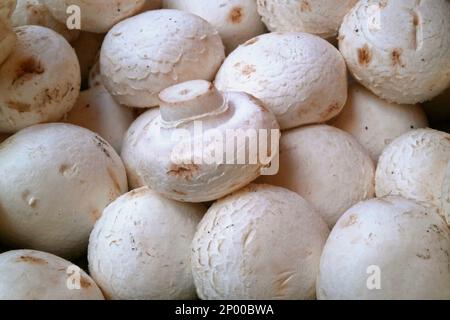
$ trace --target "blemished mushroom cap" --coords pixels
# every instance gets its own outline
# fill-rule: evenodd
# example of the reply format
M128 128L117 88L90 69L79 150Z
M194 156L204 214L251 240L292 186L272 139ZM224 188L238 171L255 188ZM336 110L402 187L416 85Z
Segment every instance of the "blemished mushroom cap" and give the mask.
M79 94L80 86L80 75L79 64L74 51L69 44L63 37L52 30L41 26L23 26L14 29L18 37L18 41L9 57L0 67L0 132L7 132L12 133L31 125L44 122L58 121L73 107Z
M358 2L345 18L340 30L339 47L353 76L366 87L377 95L388 101L400 104L413 104L429 100L443 92L448 86L450 82L450 2L445 0L425 0L421 1L411 0L396 1L374 0L363 0Z
M435 208L422 206L415 202L399 197L387 197L374 199L355 205L342 216L329 236L322 255L317 286L318 298L323 300L358 299L366 300L375 299L389 300L418 299L450 299L450 273L449 264L450 232L445 222Z
M15 250L0 254L0 300L104 300L102 292L88 274L75 265L68 261L54 255L43 252L31 250Z
M368 150L373 160L377 162L379 157L386 146L390 144L394 139L407 132L414 129L428 127L428 122L425 113L420 105L401 105L390 103L376 96L362 86L355 83L350 87L348 100L343 110L330 124L349 133L358 140L365 149Z
M442 187L442 193L441 200L442 204L441 209L442 214L444 215L449 226L450 226L450 163L449 161L444 177L444 179Z
M215 82L218 89L222 91L242 91L250 94L261 100L277 117L281 129L287 129L307 124L326 122L338 114L347 100L347 76L345 63L338 50L326 41L318 37L304 33L269 33L254 38L239 47L228 56L218 73Z
M379 160L376 175L376 193L377 197L382 197L388 195L396 195L421 202L427 202L435 206L440 207L441 203L442 187L445 171L450 160L450 134L432 129L417 129L404 134L392 142L384 151Z
M67 12L69 7L74 5L79 7L80 11L81 25L81 30L96 33L107 33L114 25L123 20L140 12L146 3L146 0L41 0L48 8L56 20L64 24L65 24L70 16Z
M53 124L36 125L23 130L4 141L0 146L0 200L2 207L0 214L0 238L2 242L15 247L24 247L49 252L65 257L78 257L86 250L90 232L106 206L127 190L127 180L123 163L112 147L99 136L88 130L74 125L57 123Z
M69 112L65 118L66 122L86 128L98 134L106 140L119 154L121 149L124 136L126 132L134 120L134 114L132 109L120 105L114 100L106 89L101 84L88 90L82 91L73 109Z
M132 107L154 107L160 104L158 94L166 88L181 82L199 79L212 80L224 59L224 47L217 31L208 22L197 16L183 11L163 9L146 12L117 24L107 35L103 44L100 57L100 66L104 85L120 104Z
M15 9L17 4L17 1L15 0L2 0L0 3L0 17L2 17L8 20L12 17L11 16Z
M191 264L198 295L202 299L216 300L269 299L315 299L315 285L322 250L329 232L326 224L310 205L298 195L288 190L275 186L253 184L237 192L218 201L210 208L198 227L192 245Z
M355 4L358 0L289 0L285 1L273 0L257 0L258 10L262 17L262 19L270 31L277 32L304 32L313 34L329 40L336 38L340 26L344 17Z
M280 169L277 175L261 177L260 181L290 189L306 199L321 215L331 228L341 215L350 207L356 203L374 197L374 178L375 170L374 165L367 151L349 134L339 129L325 125L313 125L283 132L280 142Z
M17 40L17 37L12 28L8 20L7 19L0 16L0 65L6 60L13 50Z
M237 46L258 35L264 33L266 29L257 10L257 6L255 0L231 0L220 2L221 1L199 0L165 0L163 3L164 8L183 10L197 15L203 18L213 25L218 31L222 39L228 53L234 50Z
M144 299L196 299L196 294L190 264L190 246L197 226L206 210L202 205L182 203L167 199L145 187L130 192L119 198L106 208L102 217L95 226L90 239L88 256L90 273L102 289L107 299L125 299L129 300Z

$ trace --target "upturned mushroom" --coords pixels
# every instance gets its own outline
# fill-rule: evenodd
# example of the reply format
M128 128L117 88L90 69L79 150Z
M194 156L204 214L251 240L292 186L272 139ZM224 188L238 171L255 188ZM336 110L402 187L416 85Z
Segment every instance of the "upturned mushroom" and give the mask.
M73 107L79 94L80 86L80 75L79 64L74 51L69 44L63 37L52 30L39 26L23 26L14 29L18 37L17 43L6 61L0 67L0 132L7 132L12 133L31 125L44 122L58 121Z
M101 137L86 129L68 124L45 124L33 126L23 130L9 138L0 145L0 201L1 205L0 216L0 240L13 247L29 248L49 252L65 257L79 257L86 249L90 232L106 206L127 190L127 181L123 163L112 147Z
M377 95L390 102L401 104L413 104L429 100L443 92L450 84L450 2L445 0L425 0L421 1L411 0L394 1L378 0L363 0L358 2L345 18L340 30L339 47L353 76L366 87Z
M347 99L347 76L345 63L338 50L326 41L318 37L304 33L268 33L252 39L239 47L228 56L218 73L215 82L218 89L224 91L241 91L249 93L262 101L277 117L281 129L287 129L303 125L328 121L341 111Z
M213 25L218 30L228 53L232 52L237 46L256 36L265 32L266 30L257 11L257 6L255 0L231 0L225 1L195 0L164 0L163 3L164 8L183 10L197 15L203 18Z
M210 82L203 80L194 80L173 86L160 93L160 116L137 132L133 147L127 146L133 140L125 141L123 158L131 176L136 177L154 190L171 199L189 202L202 202L215 200L241 188L257 178L264 166L269 164L277 152L279 133L279 127L274 115L257 100L247 94L238 92L228 93L220 93ZM129 166L128 159L135 157Z
M403 197L421 202L427 202L437 207L441 207L442 186L446 168L450 160L450 134L430 129L418 129L406 133L395 140L385 149L380 158L376 173L376 196L381 197L388 195L398 195Z
M390 103L376 96L365 88L358 84L354 84L350 87L348 100L343 110L330 124L347 132L357 139L366 150L368 150L373 160L377 162L379 157L386 146L390 144L394 139L407 132L414 129L423 128L428 126L427 118L421 106L419 105L401 105Z
M88 274L75 265L68 261L54 255L48 253L30 250L17 250L7 252L0 254L0 300L104 300L102 292Z
M153 107L159 105L158 94L167 87L184 81L200 79L212 80L224 59L224 47L218 33L209 23L197 16L186 12L165 9L149 11L119 23L107 34L102 47L100 58L100 67L103 79L103 83L108 90L120 104L132 107Z
M258 10L262 17L262 19L270 31L279 32L307 32L321 37L331 41L335 40L344 17L356 3L359 0L289 0L285 1L275 0L257 0Z
M17 37L10 24L8 19L7 21L7 19L0 16L0 65L4 62L11 53L13 50L17 40Z
M435 208L423 206L400 197L386 197L359 203L347 211L341 218L329 236L322 255L317 286L318 298L323 300L358 299L366 300L377 299L387 300L396 299L450 299L450 257L449 253L450 243L450 230Z
M89 249L89 269L92 276L102 289L107 299L159 299L196 299L196 294L190 264L190 246L197 226L206 210L202 205L182 203L167 199L145 187L130 192L119 198L105 209L103 216L96 225L90 238Z
M326 224L310 205L298 195L286 189L267 185L251 185L215 203L207 212L197 229L192 245L191 264L199 298L212 300L223 299L231 300L252 299L315 299L315 286L321 253L329 232Z
M310 202L331 228L343 213L350 207L356 203L374 196L374 178L375 170L374 165L367 151L349 134L334 127L323 125L314 125L284 132L280 141L280 169L277 175L261 177L260 181L284 187L296 192Z

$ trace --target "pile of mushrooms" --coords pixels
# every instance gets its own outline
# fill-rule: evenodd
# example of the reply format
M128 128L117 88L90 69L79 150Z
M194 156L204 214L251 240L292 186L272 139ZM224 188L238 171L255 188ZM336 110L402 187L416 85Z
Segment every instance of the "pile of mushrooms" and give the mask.
M450 2L446 0L112 0L0 0L0 299L186 300L351 299L450 299Z

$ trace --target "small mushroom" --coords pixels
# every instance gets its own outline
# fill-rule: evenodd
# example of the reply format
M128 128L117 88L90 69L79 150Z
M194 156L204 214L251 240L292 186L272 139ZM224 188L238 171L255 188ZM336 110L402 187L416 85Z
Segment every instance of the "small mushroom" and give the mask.
M11 16L15 9L17 4L17 1L15 0L2 0L0 3L0 17L2 17L8 20L12 17Z
M354 300L359 299L366 300L379 299L383 300L450 299L450 232L444 220L440 217L435 208L426 207L400 197L385 197L371 200L357 204L346 212L340 219L331 233L323 250L317 286L318 298L322 300Z
M63 37L52 30L41 26L23 26L14 29L18 36L18 40L12 52L4 63L0 67L0 132L12 133L31 125L44 122L58 121L73 107L79 94L80 86L80 75L79 64L74 51L69 44Z
M288 129L303 125L328 121L341 111L347 99L347 76L345 63L338 50L326 41L318 37L304 33L268 33L252 39L239 47L228 56L217 75L215 83L218 89L224 91L241 91L249 93L259 99L274 112L282 129Z
M102 292L88 274L75 265L68 261L54 255L43 252L31 250L15 250L0 254L0 300L104 300Z
M216 202L207 212L197 229L192 245L191 264L198 295L202 299L220 300L265 299L315 299L315 286L321 253L329 232L326 224L308 203L298 195L288 190L278 187L254 184Z
M350 207L356 203L374 196L374 178L375 170L374 165L367 151L349 134L334 127L323 125L315 125L288 131L283 133L280 143L280 169L278 174L274 176L263 176L260 181L284 187L296 192L310 202L331 228L343 213Z
M203 18L213 25L218 30L228 53L232 52L237 46L256 36L265 32L266 30L257 11L257 6L255 0L234 0L222 1L200 0L164 0L163 3L164 8L183 10L197 15Z
M0 66L8 57L14 49L17 39L17 37L10 24L8 20L0 15Z
M380 157L376 174L376 196L381 197L388 195L398 195L403 197L421 202L427 202L437 207L441 207L442 186L446 168L450 160L450 134L430 129L418 129L406 133L395 140L386 148Z
M304 32L316 35L331 41L335 40L344 17L356 3L359 0L287 0L283 1L275 0L257 0L258 10L262 17L262 19L270 31L283 32Z
M96 225L90 238L88 259L90 272L108 299L124 299L128 300L145 299L196 299L196 294L190 264L190 246L197 226L206 210L202 205L182 203L167 199L145 187L132 191L119 198L105 209L103 216Z
M103 44L100 57L100 66L104 85L120 104L132 107L154 107L159 105L158 94L167 87L184 81L200 79L211 80L213 79L224 58L224 48L220 37L215 29L207 22L196 15L176 10L152 10L126 20L116 25L107 35Z
M450 161L445 172L442 188L442 192L441 201L442 202L441 211L442 213L445 217L449 226L450 226Z
M369 152L373 160L377 162L379 157L386 146L390 144L394 139L407 132L414 129L423 128L428 126L427 118L421 106L419 105L397 105L383 100L361 86L357 84L353 84L350 88L348 101L343 110L330 124L349 133L357 139Z
M77 257L85 252L90 232L106 206L127 190L127 180L123 163L112 147L101 137L86 129L74 125L57 123L53 124L36 125L23 130L9 138L0 145L0 201L1 205L0 216L0 239L6 244L17 247L41 250L65 257Z
M443 92L448 86L450 82L450 2L446 0L425 0L421 1L411 0L394 1L378 0L363 0L358 2L345 18L340 30L339 47L353 76L366 87L380 97L390 102L401 104L413 104L429 100Z

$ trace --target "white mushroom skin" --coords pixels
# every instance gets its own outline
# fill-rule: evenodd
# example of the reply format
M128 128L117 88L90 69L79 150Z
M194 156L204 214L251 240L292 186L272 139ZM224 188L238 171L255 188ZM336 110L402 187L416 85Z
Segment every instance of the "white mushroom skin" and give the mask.
M334 119L329 123L332 125L349 133L358 140L365 149L368 150L373 160L376 162L386 146L390 144L394 139L407 132L414 129L423 128L428 126L427 118L421 106L419 105L399 105L387 102L376 96L362 86L355 83L350 87L348 100L342 112Z
M119 154L121 149L124 136L126 132L134 120L134 114L132 109L122 106L115 102L106 89L100 85L81 93L73 109L69 112L65 118L66 122L86 128L97 133L107 141Z
M421 202L427 202L437 207L441 206L442 185L446 169L450 159L450 134L430 129L418 129L406 133L395 140L385 149L380 158L376 173L376 193L377 197L382 197L388 195L398 195L403 197Z
M367 151L349 134L334 127L323 125L315 125L291 130L283 133L280 142L280 169L277 175L261 177L259 181L284 187L297 193L311 203L331 228L343 213L350 207L356 203L374 196L374 178L375 170L374 165Z
M15 9L17 4L17 1L15 0L2 0L0 3L0 19L1 17L6 19L9 20Z
M17 250L7 252L0 254L0 300L104 300L101 290L89 276L88 274L70 262L54 255L43 252L31 250Z
M164 8L183 10L198 15L213 25L218 31L222 39L228 53L232 52L237 46L258 35L264 33L266 29L257 10L257 6L255 0L232 0L222 1L200 0L165 0L163 3Z
M348 299L353 300L360 299L364 300L377 299L387 300L396 299L450 299L450 260L449 256L450 234L445 222L434 208L428 208L400 197L386 197L359 203L347 211L338 222L328 238L322 255L317 286L318 298L325 300Z
M101 50L100 65L104 85L120 104L132 107L154 107L159 105L158 94L167 87L184 81L200 79L212 80L224 59L224 47L217 31L207 22L199 17L192 14L176 10L155 10L146 12L117 24L106 36Z
M191 263L198 295L202 299L218 300L225 299L241 300L256 299L315 299L315 284L322 250L329 232L326 224L308 203L298 195L288 190L274 186L253 184L217 202L210 208L198 227L192 245Z
M206 210L202 205L181 203L165 198L145 187L130 192L119 198L105 209L103 216L96 225L90 238L89 249L89 265L90 273L102 289L108 299L196 299L196 294L190 264L190 246L197 226Z
M8 20L7 19L0 16L0 65L6 60L13 50L17 40L17 37L12 28Z
M58 121L73 107L79 94L80 86L80 75L79 64L74 51L63 37L52 30L39 26L23 26L14 29L18 36L18 40L12 52L8 58L0 67L0 132L7 132L12 133L31 125L44 122Z
M344 17L355 4L358 0L282 0L257 0L258 10L262 17L262 19L270 31L277 32L304 32L313 34L329 40L335 40Z
M13 247L23 247L46 251L65 257L78 257L86 250L90 232L105 207L119 196L127 191L127 180L124 167L121 160L112 147L100 137L87 129L68 124L47 124L33 126L23 130L9 138L0 145L0 203L2 204L0 212L0 240Z
M444 176L444 180L442 186L442 190L441 203L442 201L441 211L442 213L445 217L449 226L450 226L450 161L447 167L446 172Z
M218 89L222 91L241 91L249 93L262 101L277 117L281 129L287 129L297 127L301 125L325 122L337 115L342 110L347 98L347 76L345 63L338 50L326 41L318 37L304 33L268 33L252 39L239 47L228 56L218 73L215 82Z
M65 25L70 16L67 12L68 7L74 5L78 6L80 8L81 30L96 33L107 33L114 25L123 20L140 12L144 6L147 0L41 0L48 8L56 20L57 20Z
M421 1L411 0L394 1L378 0L363 0L358 2L345 18L340 30L339 47L353 76L366 87L383 99L400 104L413 104L429 100L438 95L446 89L450 82L450 2L446 0L425 0Z

